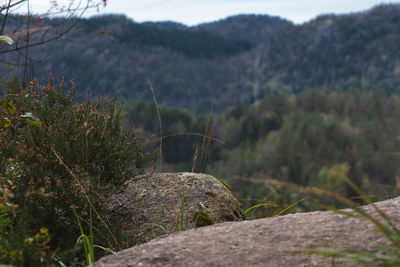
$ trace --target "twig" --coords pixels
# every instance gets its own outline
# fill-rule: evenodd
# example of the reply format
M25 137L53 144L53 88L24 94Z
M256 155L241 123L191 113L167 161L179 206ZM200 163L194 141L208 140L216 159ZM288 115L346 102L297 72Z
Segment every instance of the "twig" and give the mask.
M6 14L4 16L2 25L0 33L0 35L3 35L4 30L6 21L8 16L11 3L11 0L9 0L9 1L6 7Z
M26 43L25 56L24 69L24 73L22 82L24 87L27 85L27 81L28 63L29 48L30 34L30 24L31 20L30 16L30 2L31 1L27 0L27 24Z

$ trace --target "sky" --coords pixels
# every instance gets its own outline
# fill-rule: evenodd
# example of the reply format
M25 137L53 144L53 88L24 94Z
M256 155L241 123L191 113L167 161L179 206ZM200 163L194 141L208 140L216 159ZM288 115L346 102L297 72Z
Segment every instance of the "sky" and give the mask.
M99 8L99 10L93 9L86 13L87 16L106 13L123 14L138 22L149 21L173 21L182 23L191 26L203 23L214 21L225 18L229 16L241 14L264 14L281 17L289 20L297 24L301 24L310 20L321 14L343 14L367 10L374 6L383 3L400 3L400 1L362 0L107 0L107 6ZM54 0L31 0L31 10L39 13L49 7ZM71 0L58 0L59 4L71 2Z

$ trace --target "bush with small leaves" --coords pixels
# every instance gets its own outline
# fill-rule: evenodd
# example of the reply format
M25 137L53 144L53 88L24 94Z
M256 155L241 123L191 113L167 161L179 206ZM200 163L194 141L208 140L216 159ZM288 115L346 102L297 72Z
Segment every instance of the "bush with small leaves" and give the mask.
M1 107L0 128L0 174L12 183L12 202L19 206L18 213L10 218L15 226L21 223L28 232L26 236L34 235L39 228L46 227L52 236L49 245L51 249L73 248L79 233L73 209L83 218L87 217L91 204L95 208L99 208L106 195L112 191L119 190L127 180L132 178L144 169L151 159L151 155L145 152L141 139L131 131L123 131L120 118L122 106L118 109L115 100L107 101L101 98L94 102L89 97L85 103L76 103L72 82L67 90L63 80L55 84L50 74L48 86L39 86L36 81L32 81L27 89L11 90L0 100ZM110 240L106 233L99 231L103 240ZM88 203L89 198L92 204Z

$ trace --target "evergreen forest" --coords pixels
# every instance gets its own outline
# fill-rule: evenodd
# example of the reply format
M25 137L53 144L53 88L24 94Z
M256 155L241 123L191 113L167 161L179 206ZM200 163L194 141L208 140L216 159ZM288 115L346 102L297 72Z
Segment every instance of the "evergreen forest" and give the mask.
M180 109L161 106L160 110L163 129L163 170L180 171L200 170L226 180L245 206L249 207L264 202L278 203L280 208L287 206L302 198L307 198L293 211L307 211L321 208L320 203L340 206L340 201L304 192L295 187L276 186L272 180L308 187L317 187L350 198L358 195L340 176L345 175L375 200L389 198L398 194L400 180L399 171L400 141L399 137L400 113L400 95L396 93L387 98L380 93L355 90L350 92L329 92L325 90L310 90L297 95L282 94L266 97L251 105L244 105L239 102L229 111L218 115L193 113ZM131 102L126 104L125 120L134 121L137 128L145 137L158 136L159 124L156 108L153 104ZM259 210L258 216L270 216L275 210ZM215 138L210 146L207 145L211 137ZM200 133L205 135L201 136L191 133Z
M370 91L380 91L386 97L398 91L400 80L400 5L387 3L362 12L343 15L322 15L306 23L298 25L283 19L266 15L240 15L214 22L190 27L172 22L158 22L138 23L122 15L102 15L86 19L79 19L75 27L64 38L38 46L32 47L29 65L32 69L28 78L46 82L49 70L57 78L64 77L68 80L73 80L81 96L86 96L88 90L95 96L104 95L113 98L152 102L152 96L148 89L147 79L151 80L160 103L203 113L218 113L230 110L238 100L245 104L250 104L266 96L284 93L297 95L306 90L323 89L330 91L360 89ZM0 74L10 80L22 73L24 69L5 64L0 69ZM58 25L61 19L52 18L32 22L32 27L38 27L43 24ZM16 62L24 59L19 53L8 53L3 56L3 62ZM7 26L11 27L21 21L19 16L9 16Z

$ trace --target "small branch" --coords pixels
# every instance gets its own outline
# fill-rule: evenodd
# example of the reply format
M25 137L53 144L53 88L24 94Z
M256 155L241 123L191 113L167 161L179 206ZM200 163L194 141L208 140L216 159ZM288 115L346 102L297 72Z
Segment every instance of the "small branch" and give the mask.
M4 10L6 10L18 5L26 1L27 0L21 0L15 3L11 4L11 0L9 1L9 5L8 5L4 7L0 8L0 13Z
M25 57L24 68L24 73L23 80L22 80L24 87L27 83L28 63L29 48L30 34L30 24L31 20L30 15L30 2L31 1L27 0L27 12L28 10L27 19L27 24L26 43Z
M6 13L4 17L0 33L0 35L3 35L4 30L6 21L8 16L11 3L11 0L9 0L9 1L6 8Z

